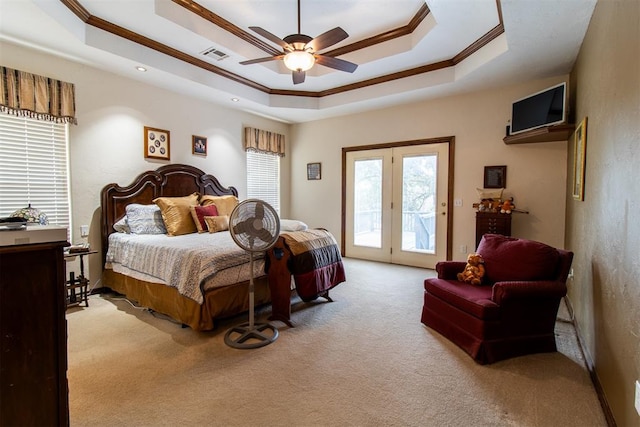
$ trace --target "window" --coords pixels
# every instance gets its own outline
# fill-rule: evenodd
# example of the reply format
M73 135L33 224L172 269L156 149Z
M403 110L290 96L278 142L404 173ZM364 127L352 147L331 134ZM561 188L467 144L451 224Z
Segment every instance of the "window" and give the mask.
M280 157L274 154L252 151L247 151L247 188L248 198L253 198L262 200L268 203L280 214Z
M70 204L68 175L68 124L43 121L7 114L0 114L0 217L7 217L17 210L30 205L46 214L50 224L70 227Z

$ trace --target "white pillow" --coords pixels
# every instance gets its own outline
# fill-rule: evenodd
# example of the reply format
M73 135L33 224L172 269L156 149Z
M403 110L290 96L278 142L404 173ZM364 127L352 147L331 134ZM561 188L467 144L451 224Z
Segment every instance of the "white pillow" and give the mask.
M280 219L280 231L287 231L291 232L298 231L303 231L308 229L308 226L304 222L296 220L284 219Z
M121 233L130 233L130 229L128 224L127 221L127 216L125 215L113 225L114 230Z
M131 234L165 234L168 233L164 224L160 208L156 204L151 205L131 204L126 206L127 223L130 229ZM191 220L190 215L188 220Z

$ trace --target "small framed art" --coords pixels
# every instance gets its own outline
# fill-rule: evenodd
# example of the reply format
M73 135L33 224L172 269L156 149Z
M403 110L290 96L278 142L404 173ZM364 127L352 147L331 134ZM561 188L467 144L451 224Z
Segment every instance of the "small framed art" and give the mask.
M192 138L192 152L194 155L205 156L207 155L207 138L205 137L193 135Z
M170 131L144 126L144 158L152 158L166 160L170 159Z
M573 193L573 198L580 201L584 201L585 160L586 162L586 156L587 118L585 117L578 125L573 135L574 141L574 156Z
M484 166L484 188L506 188L506 166Z
M310 180L320 180L321 178L321 163L308 163L307 166L307 179Z

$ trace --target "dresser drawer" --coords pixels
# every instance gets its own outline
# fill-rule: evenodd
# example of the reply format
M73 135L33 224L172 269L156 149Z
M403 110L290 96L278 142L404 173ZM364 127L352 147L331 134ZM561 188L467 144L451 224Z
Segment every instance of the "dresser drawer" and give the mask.
M485 234L499 234L507 236L511 236L511 214L505 214L490 212L476 212L476 249L484 233Z

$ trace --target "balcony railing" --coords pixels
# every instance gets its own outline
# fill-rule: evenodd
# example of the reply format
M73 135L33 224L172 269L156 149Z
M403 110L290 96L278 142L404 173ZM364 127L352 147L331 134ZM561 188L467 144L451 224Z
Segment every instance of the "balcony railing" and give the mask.
M402 225L403 223L403 249L413 249L433 251L435 242L435 212L428 213L413 211L403 212ZM378 247L380 238L374 236L380 236L382 221L380 210L369 210L356 212L354 227L354 232L357 237L356 241L368 241L377 242L371 246ZM370 234L370 239L365 236Z

